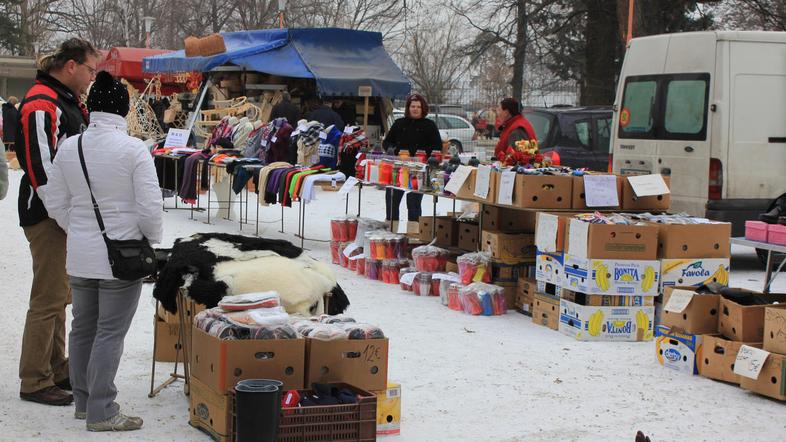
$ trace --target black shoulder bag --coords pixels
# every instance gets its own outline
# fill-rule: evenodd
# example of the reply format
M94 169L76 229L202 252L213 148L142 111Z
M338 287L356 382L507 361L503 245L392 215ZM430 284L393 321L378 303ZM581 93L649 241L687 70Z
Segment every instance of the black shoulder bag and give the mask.
M82 148L82 135L78 137L78 152L81 165L90 193L95 215L105 243L107 248L109 260L113 275L116 279L131 281L151 276L156 272L156 263L155 252L145 237L140 240L112 240L107 236L105 226L96 200L93 194Z

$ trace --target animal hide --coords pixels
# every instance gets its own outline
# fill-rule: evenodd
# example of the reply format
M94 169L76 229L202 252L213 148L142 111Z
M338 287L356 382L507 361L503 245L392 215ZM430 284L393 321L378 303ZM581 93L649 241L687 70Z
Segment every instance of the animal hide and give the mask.
M176 297L178 290L184 290L195 301L208 307L215 307L224 296L260 291L276 290L287 312L294 314L312 315L325 313L324 294L329 296L327 314L336 314L344 312L349 304L348 298L336 281L335 276L329 266L306 255L303 250L286 241L218 233L201 233L176 241L166 261L160 269L152 295L160 301L165 309L173 313L177 311Z

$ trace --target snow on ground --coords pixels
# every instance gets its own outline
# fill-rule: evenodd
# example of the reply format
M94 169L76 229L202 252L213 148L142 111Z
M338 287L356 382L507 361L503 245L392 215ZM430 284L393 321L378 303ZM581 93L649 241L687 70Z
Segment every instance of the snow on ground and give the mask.
M655 362L654 343L582 343L532 323L529 317L513 312L501 317L473 317L441 307L437 298L416 297L390 285L359 278L347 270L334 266L340 283L353 303L347 313L359 319L379 325L390 338L389 378L403 385L402 434L382 439L407 441L515 441L632 440L637 430L645 431L655 441L746 440L755 441L781 439L786 432L786 404L763 398L733 386L664 369ZM0 350L6 356L0 360L0 440L137 440L208 441L209 437L188 425L188 404L180 382L168 388L155 398L149 399L154 305L149 284L145 286L116 381L120 393L118 400L125 412L145 418L144 428L136 432L107 435L85 432L84 421L74 420L72 407L48 407L19 400L18 358L31 278L31 268L27 241L17 224L16 195L21 173L12 170L9 197L0 202L0 231L4 231L0 267L4 304L0 316L5 331ZM176 238L203 231L238 232L238 223L222 220L206 226L204 212L190 221L188 211L172 210L165 214L165 247ZM344 213L344 202L336 193L320 192L316 201L308 205L307 237L324 240L329 238L329 217ZM764 276L751 248L733 248L731 284L760 290ZM277 206L260 209L261 235L292 240L297 224L297 208L285 209L286 234L279 234L281 209ZM384 199L381 191L363 189L363 214L380 219L384 217ZM306 241L306 246L315 258L329 260L328 242ZM160 383L171 370L173 364L158 364L156 381ZM450 200L440 200L439 213L452 209ZM775 282L774 291L786 292L786 279ZM424 198L424 213L431 214L431 198ZM350 194L351 207L357 207L357 189Z

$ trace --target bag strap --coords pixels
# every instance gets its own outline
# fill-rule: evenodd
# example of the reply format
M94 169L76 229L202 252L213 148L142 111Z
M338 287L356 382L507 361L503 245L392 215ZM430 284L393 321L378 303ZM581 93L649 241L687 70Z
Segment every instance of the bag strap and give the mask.
M107 237L104 223L96 200L93 194L87 169L83 152L82 143L83 134L80 134L78 138L78 152L82 170L89 190L95 215L97 221L102 235L106 243L109 242L109 238Z

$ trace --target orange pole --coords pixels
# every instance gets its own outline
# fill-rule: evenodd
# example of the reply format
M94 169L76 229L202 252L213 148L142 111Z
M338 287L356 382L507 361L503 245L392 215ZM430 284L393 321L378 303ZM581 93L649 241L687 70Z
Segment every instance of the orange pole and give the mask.
M627 31L626 44L631 42L632 37L633 20L634 8L634 0L629 0L629 7L628 16Z

